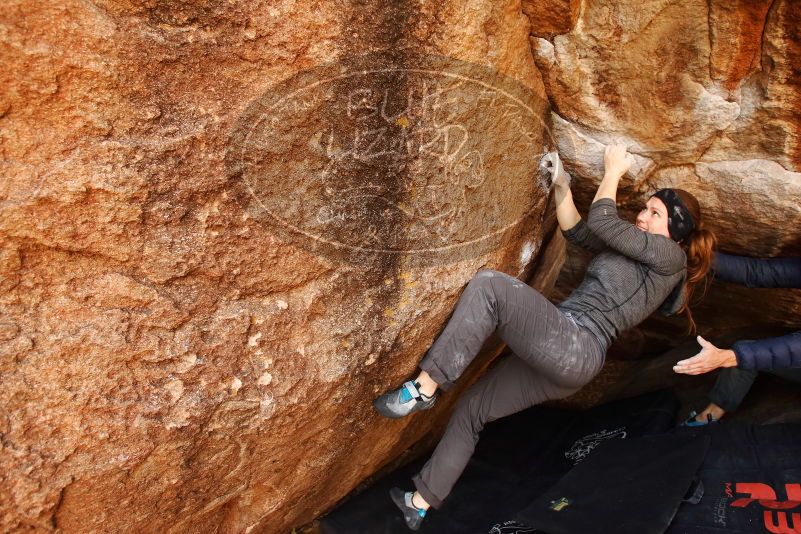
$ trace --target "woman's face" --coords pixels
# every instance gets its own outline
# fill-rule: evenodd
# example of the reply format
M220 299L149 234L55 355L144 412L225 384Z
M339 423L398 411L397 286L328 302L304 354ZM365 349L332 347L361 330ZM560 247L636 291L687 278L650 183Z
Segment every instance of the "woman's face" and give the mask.
M670 238L668 227L668 218L667 209L664 203L658 197L653 197L648 200L644 209L640 211L636 218L636 226L643 231L658 235L661 235Z

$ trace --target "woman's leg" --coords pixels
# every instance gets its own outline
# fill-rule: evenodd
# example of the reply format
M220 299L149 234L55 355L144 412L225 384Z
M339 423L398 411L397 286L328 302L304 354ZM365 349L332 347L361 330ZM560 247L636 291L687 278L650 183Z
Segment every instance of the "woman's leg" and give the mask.
M430 408L434 403L433 393L438 386L448 390L478 353L486 339L495 331L517 356L551 382L567 387L583 385L602 366L605 347L587 330L579 327L540 293L513 277L501 272L485 270L475 274L460 297L451 319L420 364L422 371L417 380L407 382L400 388L381 395L373 402L376 409L386 417L397 418Z
M517 412L550 399L562 398L576 391L594 377L603 364L605 348L589 331L579 327L537 291L509 275L493 271L481 271L471 281L461 296L451 319L420 365L426 376L446 389L459 377L479 351L487 337L495 330L516 355L504 360L471 388L460 401L436 450L422 471L413 479L418 490L411 501L416 508L438 507L451 490L473 453L479 434L485 423Z
M578 327L541 294L517 279L501 272L486 270L476 274L460 297L455 310L445 329L434 343L419 366L431 380L444 389L449 389L478 353L486 339L495 331L517 356L555 383L569 386L584 383L584 377L595 374L603 362L603 348L590 354L582 351L589 332Z
M439 507L463 471L473 453L481 431L486 423L520 411L547 400L566 397L580 388L576 386L560 386L548 380L544 376L518 357L510 356L502 360L464 394L449 422L445 433L433 454L420 473L413 478L418 493L430 506ZM416 497L415 505L419 507L423 504Z

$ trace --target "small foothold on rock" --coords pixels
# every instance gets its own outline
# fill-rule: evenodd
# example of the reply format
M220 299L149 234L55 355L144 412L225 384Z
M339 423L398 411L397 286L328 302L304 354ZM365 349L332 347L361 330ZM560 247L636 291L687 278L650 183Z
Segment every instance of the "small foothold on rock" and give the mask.
M265 385L263 386L269 385L272 381L272 377L271 373L265 371L261 376L258 381L258 385Z
M230 388L233 395L236 395L241 387L242 387L242 382L238 377L234 377L231 384Z

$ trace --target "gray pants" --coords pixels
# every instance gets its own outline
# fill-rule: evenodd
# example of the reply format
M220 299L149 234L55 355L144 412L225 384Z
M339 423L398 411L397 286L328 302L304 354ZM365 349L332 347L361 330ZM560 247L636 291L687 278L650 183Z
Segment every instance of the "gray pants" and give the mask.
M462 294L451 319L420 365L444 390L449 389L477 354L487 338L495 331L515 354L500 361L461 398L435 451L420 473L413 478L416 488L424 499L434 507L439 507L468 463L485 423L510 415L547 400L562 398L572 394L590 381L603 366L606 347L593 333L577 324L533 288L504 273L486 270L475 275Z
M758 374L758 371L732 367L722 369L709 396L710 400L727 412L732 412L736 411L747 394ZM765 371L792 381L801 383L801 368L785 368Z

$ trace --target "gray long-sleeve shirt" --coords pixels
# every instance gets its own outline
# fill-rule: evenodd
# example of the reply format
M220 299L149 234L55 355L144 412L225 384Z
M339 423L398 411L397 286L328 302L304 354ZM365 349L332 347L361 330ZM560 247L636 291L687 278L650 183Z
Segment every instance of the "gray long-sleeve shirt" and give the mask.
M661 307L664 313L676 313L684 303L683 283L686 276L686 256L679 244L669 238L642 231L632 224L619 218L615 204L611 199L600 199L592 204L586 224L583 220L563 234L568 241L596 253L588 266L583 282L557 307L567 312L581 325L589 329L607 346L623 331L637 325Z

